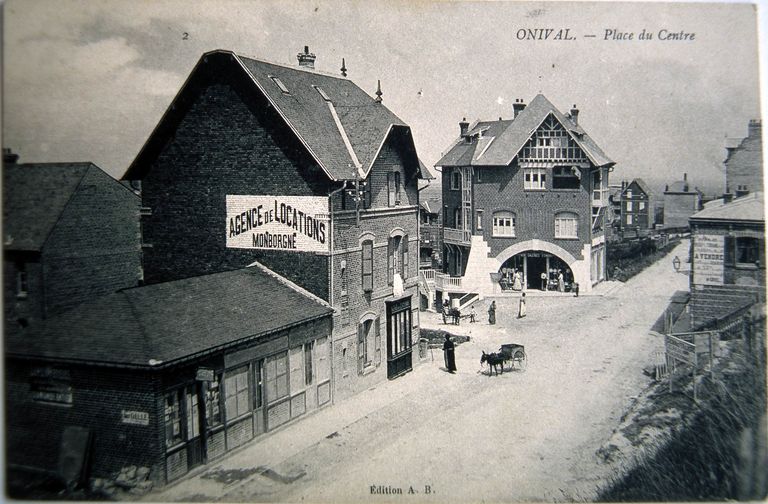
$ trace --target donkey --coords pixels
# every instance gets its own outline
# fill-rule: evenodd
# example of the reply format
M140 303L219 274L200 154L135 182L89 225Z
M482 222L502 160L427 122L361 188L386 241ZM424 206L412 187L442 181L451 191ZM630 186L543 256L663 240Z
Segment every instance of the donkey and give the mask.
M483 351L481 358L481 367L486 361L489 365L489 378L495 370L497 375L499 374L498 369L499 367L501 370L501 374L503 374L504 368L504 363L508 360L506 356L502 353L487 353Z

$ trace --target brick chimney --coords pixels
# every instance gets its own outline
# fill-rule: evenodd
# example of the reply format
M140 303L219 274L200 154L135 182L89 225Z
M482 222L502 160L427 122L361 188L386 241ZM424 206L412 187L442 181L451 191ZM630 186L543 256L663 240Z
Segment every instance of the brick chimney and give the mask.
M3 148L3 163L6 164L16 164L17 160L18 160L19 156L18 154L11 152L13 151L9 148Z
M578 125L578 123L579 109L577 109L575 104L574 104L570 111L571 118L572 122L576 125Z
M761 136L761 120L755 119L749 120L748 131L748 136L750 137Z
M314 53L310 53L308 46L304 46L304 53L298 53L297 57L300 67L305 67L309 69L314 69L314 64L316 57Z
M525 109L526 105L523 101L522 99L516 99L514 103L513 104L513 113L514 111L513 119L517 117L521 111Z
M469 123L466 120L466 118L463 118L461 122L459 122L460 131L460 135L462 138L466 136L467 135Z

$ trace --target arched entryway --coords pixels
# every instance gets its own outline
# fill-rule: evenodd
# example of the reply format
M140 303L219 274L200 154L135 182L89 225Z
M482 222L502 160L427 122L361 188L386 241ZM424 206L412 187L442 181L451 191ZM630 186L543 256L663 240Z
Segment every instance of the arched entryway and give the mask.
M569 292L574 281L574 275L568 263L556 255L542 250L526 250L513 255L503 262L499 270L499 284L503 290L521 290L524 285L526 289L547 290L559 290L558 276L561 272L563 276L564 289Z

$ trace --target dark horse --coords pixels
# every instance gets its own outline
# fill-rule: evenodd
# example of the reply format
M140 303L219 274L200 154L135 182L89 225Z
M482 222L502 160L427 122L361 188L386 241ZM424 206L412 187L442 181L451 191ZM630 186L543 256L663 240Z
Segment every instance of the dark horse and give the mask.
M498 374L498 368L501 367L501 374L503 374L504 364L508 359L503 353L491 353L487 354L483 350L481 360L481 365L487 362L489 365L489 378L495 369L497 376Z

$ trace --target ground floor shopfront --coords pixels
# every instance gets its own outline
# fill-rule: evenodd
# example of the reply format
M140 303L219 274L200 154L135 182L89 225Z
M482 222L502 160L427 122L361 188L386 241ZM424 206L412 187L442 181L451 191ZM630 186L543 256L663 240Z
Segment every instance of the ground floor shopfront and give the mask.
M210 361L174 374L165 380L165 389L163 395L163 414L166 481L173 481L195 467L214 460L258 436L275 429L331 402L330 340L328 335L290 344L281 337L259 346L226 354L216 361Z

